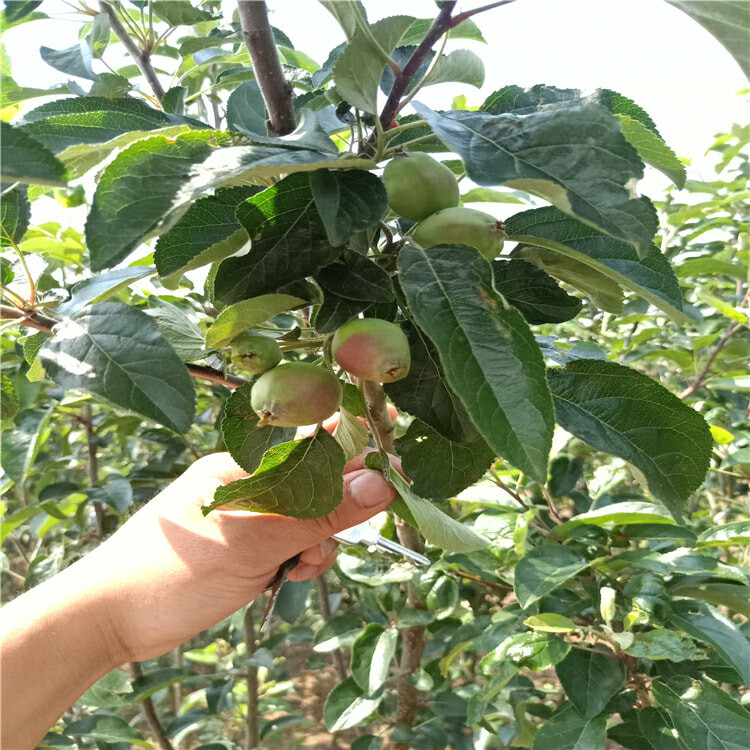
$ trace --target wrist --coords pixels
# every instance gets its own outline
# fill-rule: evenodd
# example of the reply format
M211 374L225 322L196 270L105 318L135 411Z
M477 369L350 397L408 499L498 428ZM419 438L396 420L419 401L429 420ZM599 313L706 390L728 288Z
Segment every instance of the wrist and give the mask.
M59 718L95 682L123 662L125 653L109 620L109 595L92 584L92 571L81 561L2 607L2 696L3 714L2 745L9 747L33 747ZM34 701L27 700L30 693L35 695Z

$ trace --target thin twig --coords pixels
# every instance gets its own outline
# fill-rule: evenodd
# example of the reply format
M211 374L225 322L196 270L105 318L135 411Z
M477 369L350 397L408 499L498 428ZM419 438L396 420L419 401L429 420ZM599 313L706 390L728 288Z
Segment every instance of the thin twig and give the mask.
M152 733L160 750L175 750L167 737L157 715L152 699L148 697L142 700L142 703L147 722ZM133 680L143 676L143 671L139 662L131 662L130 665L133 677Z
M524 510L528 511L532 509L521 497L518 493L511 488L502 481L494 470L490 470L490 475L495 484L515 500Z
M416 73L438 39L450 28L452 11L456 4L455 0L448 0L443 5L438 15L424 38L400 73L395 79L388 97L380 115L380 119L383 130L387 130L398 111L401 100Z
M59 322L36 312L23 311L4 305L0 305L0 320L11 320L16 321L21 325L52 334L53 327ZM186 367L192 376L220 384L230 388L236 388L248 382L240 377L227 374L208 366L188 364Z
M251 750L259 745L259 715L258 692L258 667L249 663L257 648L257 639L252 602L246 609L244 617L244 637L246 649L246 657L248 661L246 672L247 690L246 739L245 746L246 750Z
M683 399L693 394L705 384L705 380L715 359L721 350L729 340L739 329L739 322L733 321L719 340L709 356L704 367L694 380L683 392L679 394L679 398Z
M100 0L99 7L108 15L112 30L126 49L148 82L155 97L161 102L165 92L151 63L151 49L141 49L134 41L122 23L113 7L103 0Z
M324 621L327 622L331 619L331 615L328 590L324 575L319 575L315 579L318 596L318 600L320 611ZM331 653L335 668L341 680L344 681L348 676L348 672L343 654L339 648L334 648Z
M262 94L269 117L267 124L269 130L276 136L282 136L293 132L296 126L296 120L292 98L293 88L285 79L269 20L266 3L258 0L239 0L238 5L239 17L243 36L252 60L254 72Z
M563 520L556 508L553 501L549 491L544 484L542 487L542 492L544 496L551 516L558 524L563 523Z
M512 591L513 587L501 584L490 582L477 576L476 576L461 572L452 570L445 570L446 573L455 577L472 581L492 590L505 591Z
M96 440L93 425L91 404L84 404L79 422L84 425L87 441L87 456L88 454L87 467L91 488L97 487L99 481L98 460ZM104 514L102 503L98 501L93 502L96 518L97 536L102 539L104 531L103 520L104 522Z
M459 14L453 18L450 28L454 28L464 21L473 16L492 9L515 2L515 0L498 0L497 2L491 3Z

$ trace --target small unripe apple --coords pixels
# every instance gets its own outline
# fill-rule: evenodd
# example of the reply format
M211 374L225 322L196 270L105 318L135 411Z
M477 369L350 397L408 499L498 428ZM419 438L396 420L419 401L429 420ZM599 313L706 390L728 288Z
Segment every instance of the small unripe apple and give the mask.
M260 418L259 426L269 425L285 427L313 424L321 422L333 414L340 406L342 397L342 385L334 374L322 367L308 363L294 362L280 365L262 374L253 385L251 393L251 404L253 409Z
M331 351L334 360L346 371L364 380L385 383L395 382L403 378L408 374L411 360L408 340L401 328L390 322L376 318L352 319L341 327L334 334Z
M232 342L232 352L231 361L238 368L251 373L260 374L265 372L278 365L282 359L282 352L277 342L269 336L246 334Z
M419 221L442 209L459 205L459 188L457 180L450 169L426 154L415 153L393 158L386 167L383 174L383 180L387 193L389 206L398 215L412 221Z
M415 241L425 249L440 244L455 244L466 245L476 248L488 261L493 259L501 252L506 236L505 225L489 214L465 207L453 207L444 209L433 214L418 224L412 236Z

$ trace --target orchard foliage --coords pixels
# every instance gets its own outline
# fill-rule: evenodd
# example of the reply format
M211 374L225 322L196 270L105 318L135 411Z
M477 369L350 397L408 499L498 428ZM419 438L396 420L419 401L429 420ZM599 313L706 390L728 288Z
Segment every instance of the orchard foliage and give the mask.
M47 736L44 747L154 747L156 721L174 748L288 747L316 721L299 706L290 655L304 648L312 680L338 675L322 710L324 724L356 750L526 747L647 750L742 749L750 733L745 686L750 680L748 484L750 480L747 127L734 126L711 146L717 162L715 181L692 180L649 116L627 93L519 86L511 78L475 107L461 93L484 82L481 45L480 17L439 2L435 19L396 15L371 23L358 2L323 2L347 37L320 66L276 27L265 29L289 87L269 84L267 71L245 46L239 14L223 18L218 0L74 4L81 38L69 49L40 48L41 58L69 80L49 90L20 86L12 76L21 63L2 52L2 368L4 597L13 597L90 551L199 455L226 449L251 476L218 489L215 504L315 519L341 502L343 463L372 446L368 465L384 470L400 494L380 533L424 550L433 564L421 570L360 548L342 549L334 573L316 583L284 584L270 635L257 636L252 606L133 674L118 669L93 686ZM746 68L743 9L716 1L713 16L675 1L707 27ZM3 27L32 26L54 11L39 2L10 2L3 12ZM435 111L419 101L425 85L454 82L453 109ZM647 198L636 188L647 167L660 170L675 187ZM339 411L337 427L297 437L294 427ZM397 452L409 481L385 468L384 451ZM292 375L313 370L311 390ZM368 341L343 359L362 329ZM385 399L398 409L394 436Z

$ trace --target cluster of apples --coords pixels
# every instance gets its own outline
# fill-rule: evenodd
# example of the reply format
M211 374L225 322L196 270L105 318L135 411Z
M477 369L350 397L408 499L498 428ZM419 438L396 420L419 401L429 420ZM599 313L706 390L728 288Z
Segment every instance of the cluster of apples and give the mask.
M253 384L251 392L251 406L260 419L259 426L271 425L282 427L300 426L322 422L339 409L342 399L342 385L338 377L325 366L303 362L282 363L282 351L275 340L263 335L245 335L234 343L233 363L241 369L261 375ZM342 369L359 379L383 383L394 382L408 375L411 360L408 340L400 328L391 322L375 318L351 319L335 332L331 344L331 356Z
M400 216L411 221L418 222L411 236L414 241L425 249L440 244L457 244L473 247L489 260L495 258L502 248L506 235L504 225L492 216L477 210L459 206L459 187L453 171L423 152L394 157L385 168L383 178L391 209Z

